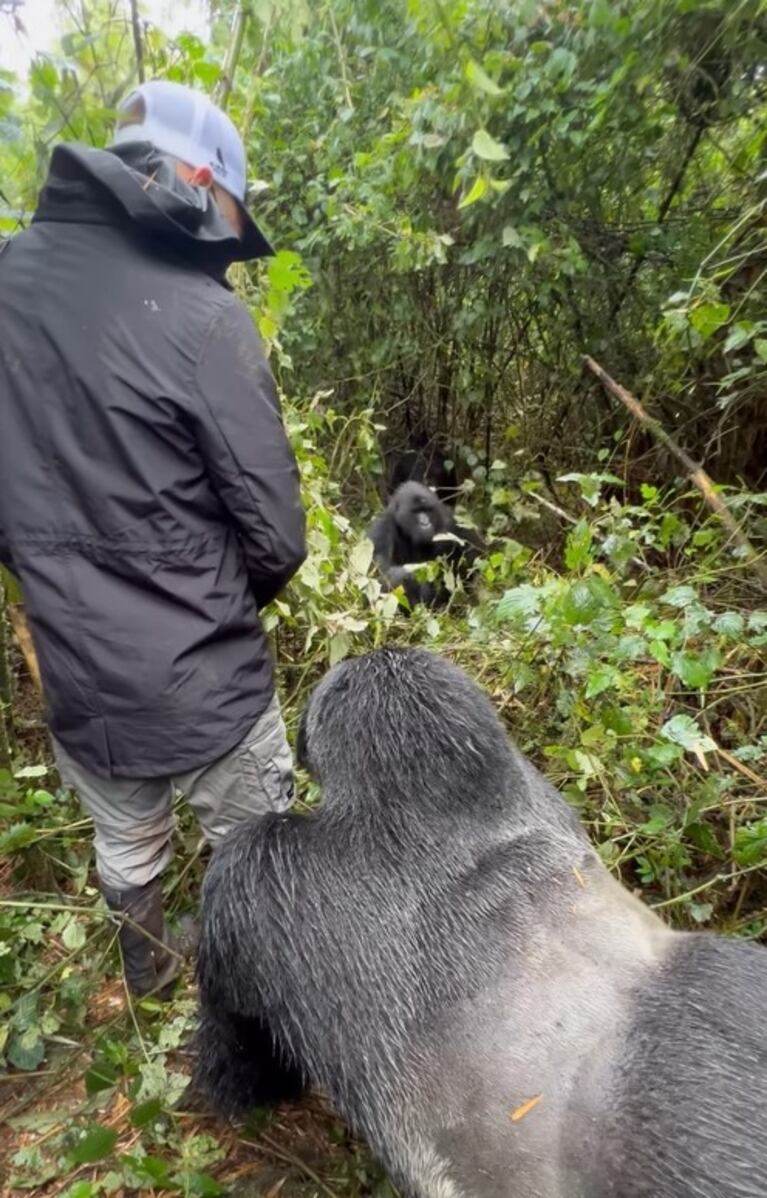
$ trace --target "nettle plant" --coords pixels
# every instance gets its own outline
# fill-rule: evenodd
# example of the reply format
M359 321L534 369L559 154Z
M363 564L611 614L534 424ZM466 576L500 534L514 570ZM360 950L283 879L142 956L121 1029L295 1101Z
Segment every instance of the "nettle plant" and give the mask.
M767 822L742 790L744 781L760 786L759 763L767 758L767 735L750 702L740 703L763 671L767 631L767 611L743 606L742 565L728 557L720 532L710 519L699 521L669 503L656 488L646 488L644 505L598 500L606 475L579 476L583 494L594 505L594 520L581 520L567 536L562 575L548 571L508 589L493 606L494 630L483 612L475 621L475 637L508 655L504 681L519 708L536 717L531 725L523 715L517 732L528 750L549 759L548 771L592 823L603 857L618 868L630 864L634 879L660 898L678 893L695 873L715 865L734 887L738 877L758 870L767 858ZM690 895L685 907L691 918L705 922L713 913L713 901L694 903ZM661 556L673 562L676 574L646 569L647 561Z

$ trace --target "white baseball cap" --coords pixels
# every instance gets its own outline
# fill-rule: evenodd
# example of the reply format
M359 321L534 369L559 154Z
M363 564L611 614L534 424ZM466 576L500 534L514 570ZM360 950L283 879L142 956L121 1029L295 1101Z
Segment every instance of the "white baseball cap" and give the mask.
M115 146L133 142L149 142L158 150L194 167L209 166L217 183L235 198L243 212L248 226L245 236L254 252L252 256L267 256L275 252L255 224L245 205L247 185L245 149L236 128L228 116L205 95L185 85L168 81L151 81L135 87L119 104L116 130L112 142Z

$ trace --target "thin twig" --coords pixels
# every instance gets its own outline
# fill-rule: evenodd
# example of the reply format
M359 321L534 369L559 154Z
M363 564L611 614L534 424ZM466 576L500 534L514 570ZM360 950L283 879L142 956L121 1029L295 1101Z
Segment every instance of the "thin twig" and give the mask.
M717 491L711 478L701 466L697 464L663 427L657 418L650 415L634 395L618 383L589 355L585 355L584 360L587 366L609 392L622 403L633 416L676 458L713 512L718 516L734 540L743 550L763 585L767 590L767 563L757 551L736 520L728 506Z
M251 1141L240 1138L239 1142L246 1146L254 1148L296 1167L314 1182L328 1198L338 1198L337 1194L323 1182L319 1175L297 1156L276 1145L263 1134L257 1141Z

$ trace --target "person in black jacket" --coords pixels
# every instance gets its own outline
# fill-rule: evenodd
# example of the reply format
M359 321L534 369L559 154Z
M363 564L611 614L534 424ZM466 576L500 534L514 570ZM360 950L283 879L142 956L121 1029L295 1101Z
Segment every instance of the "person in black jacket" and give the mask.
M98 879L109 908L129 915L120 930L126 979L134 994L164 988L178 970L178 956L164 924L160 877L171 856L173 790L184 791L211 843L250 814L286 807L292 798L291 760L259 612L284 587L306 556L297 466L283 426L276 388L252 319L224 280L228 264L272 253L245 206L245 151L233 124L205 96L180 85L155 81L133 90L120 109L115 143L107 150L58 145L31 227L0 246L0 560L19 577L39 662L59 770L94 818Z

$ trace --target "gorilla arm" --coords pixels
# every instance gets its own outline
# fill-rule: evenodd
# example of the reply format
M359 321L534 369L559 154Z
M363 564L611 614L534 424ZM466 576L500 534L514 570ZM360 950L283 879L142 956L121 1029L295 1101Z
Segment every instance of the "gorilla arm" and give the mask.
M262 989L257 984L263 963L253 944L269 943L269 937L259 937L255 923L283 905L286 896L269 896L269 841L276 825L295 817L270 814L236 828L215 852L203 882L201 933L197 962L200 1012L194 1085L209 1094L217 1108L229 1114L243 1113L255 1107L301 1096L305 1082L267 1015ZM232 891L234 875L238 878ZM235 893L237 902L229 901Z
M427 589L431 584L419 582L411 576L413 568L422 563L395 563L400 540L394 516L387 510L375 519L368 530L368 536L374 547L373 558L389 589L393 590L401 586L411 604L427 600Z

